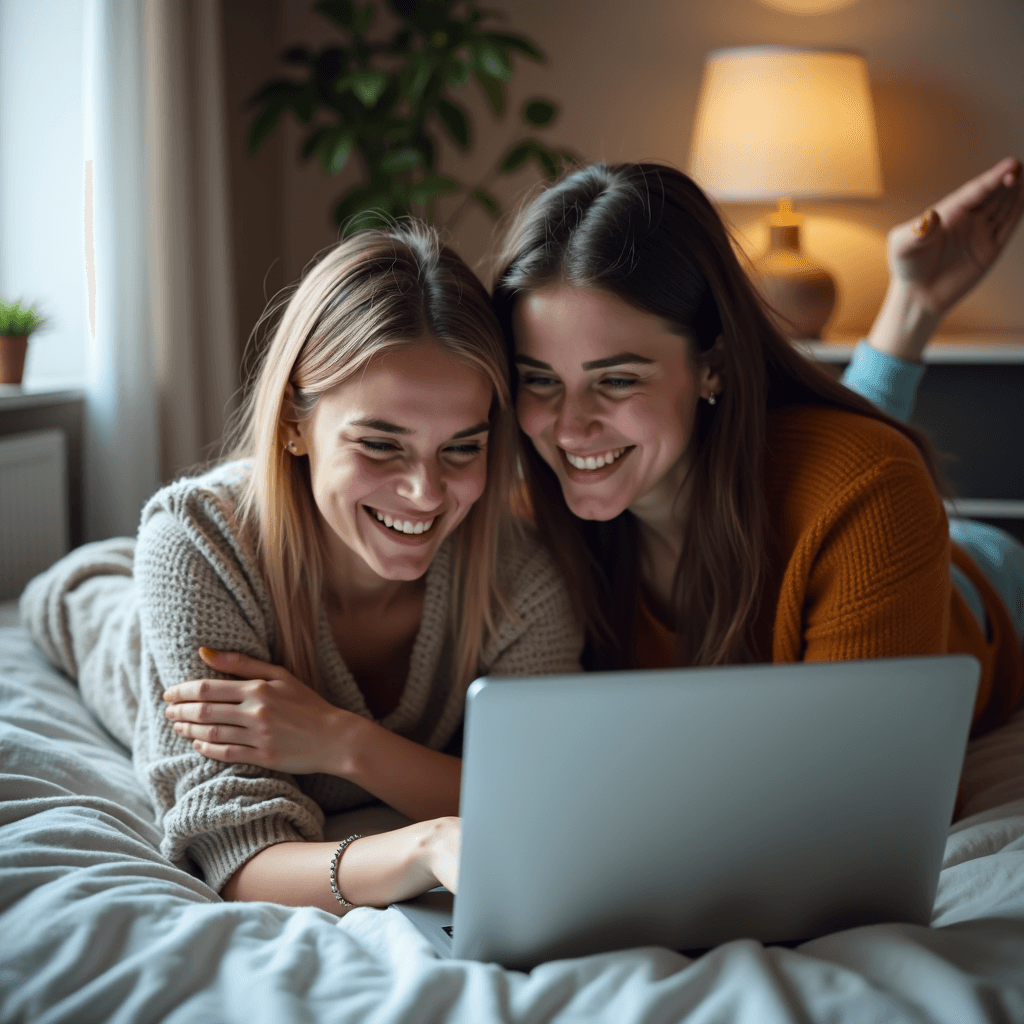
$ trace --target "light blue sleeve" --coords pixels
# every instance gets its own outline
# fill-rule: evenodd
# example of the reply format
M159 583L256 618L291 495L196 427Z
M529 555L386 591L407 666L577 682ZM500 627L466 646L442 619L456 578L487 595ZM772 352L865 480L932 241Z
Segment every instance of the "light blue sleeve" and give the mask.
M907 361L879 352L862 339L856 345L852 359L841 379L845 386L867 398L887 414L903 422L908 420L913 410L918 386L925 370L924 363Z

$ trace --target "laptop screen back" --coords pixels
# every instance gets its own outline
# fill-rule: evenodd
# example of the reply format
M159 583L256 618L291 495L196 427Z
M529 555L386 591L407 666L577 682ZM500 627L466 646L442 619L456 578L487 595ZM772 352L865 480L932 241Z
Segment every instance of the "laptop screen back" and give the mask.
M463 837L459 892L455 902L453 955L520 966L623 947L656 944L676 949L706 948L736 937L786 942L881 920L928 923L962 764L979 670L974 658L948 657L478 680L468 696L462 795Z

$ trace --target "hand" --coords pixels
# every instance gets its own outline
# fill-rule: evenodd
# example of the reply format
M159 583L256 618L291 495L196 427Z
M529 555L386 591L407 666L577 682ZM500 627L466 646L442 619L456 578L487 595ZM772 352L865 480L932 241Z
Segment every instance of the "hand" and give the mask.
M206 664L221 674L242 677L236 680L202 679L180 683L165 690L166 714L177 734L192 741L193 747L205 757L231 763L245 763L289 773L304 774L331 770L338 762L337 750L343 748L352 726L362 721L358 716L332 705L281 667L243 655L200 648L200 656Z
M1022 185L1021 162L1014 158L1006 158L966 183L939 201L922 216L893 228L889 233L887 246L890 271L894 284L902 284L913 292L915 300L929 314L939 319L977 284L996 260L1024 212L1024 189Z

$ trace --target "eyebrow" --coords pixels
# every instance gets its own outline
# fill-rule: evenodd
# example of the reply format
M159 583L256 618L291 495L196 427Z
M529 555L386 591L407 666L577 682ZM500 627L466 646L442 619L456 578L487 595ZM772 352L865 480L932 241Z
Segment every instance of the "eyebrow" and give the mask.
M597 360L590 361L582 364L582 370L587 371L627 364L653 364L654 360L629 352L624 352L616 355ZM548 364L525 355L518 355L514 358L515 363L527 365L539 369L552 370L552 367Z
M408 428L377 418L367 418L350 421L350 426L358 426L393 434L404 435L409 435L414 432ZM489 431L490 425L488 421L481 421L480 423L460 431L452 435L452 439L458 439Z

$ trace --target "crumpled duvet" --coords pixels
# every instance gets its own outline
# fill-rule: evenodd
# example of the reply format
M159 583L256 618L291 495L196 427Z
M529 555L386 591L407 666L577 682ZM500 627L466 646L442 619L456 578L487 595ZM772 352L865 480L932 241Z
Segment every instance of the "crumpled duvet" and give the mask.
M206 1024L277 1022L465 1022L589 1022L663 1024L674 1021L756 1024L823 1022L1024 1022L1024 797L987 807L984 793L976 794L968 808L986 808L955 825L948 840L931 928L886 924L837 933L791 949L731 941L695 961L663 948L643 948L545 964L528 974L471 962L439 960L419 933L398 912L358 908L340 920L319 910L223 902L200 881L170 864L157 851L159 832L125 750L108 736L78 701L75 688L43 659L20 629L0 629L0 1022L163 1022ZM1018 771L1023 724L1019 713L1012 732L989 741L975 775L993 779L1003 797L1023 791L993 759L1004 751L1011 769Z

